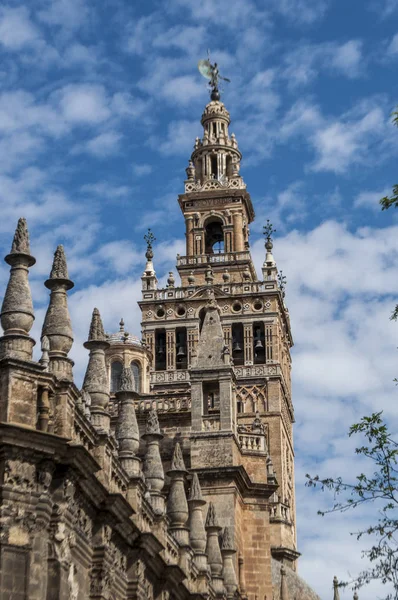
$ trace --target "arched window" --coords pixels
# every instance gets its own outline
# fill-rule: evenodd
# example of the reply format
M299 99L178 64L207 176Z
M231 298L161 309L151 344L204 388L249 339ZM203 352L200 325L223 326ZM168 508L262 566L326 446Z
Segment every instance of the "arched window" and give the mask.
M216 217L212 217L205 223L205 254L224 253L224 239L223 224L221 219Z
M120 379L122 371L122 363L118 361L115 361L111 363L111 374L110 389L111 393L114 393L118 391L120 383Z
M130 365L134 380L134 388L137 393L141 392L141 371L140 367L136 362L132 362L131 365Z

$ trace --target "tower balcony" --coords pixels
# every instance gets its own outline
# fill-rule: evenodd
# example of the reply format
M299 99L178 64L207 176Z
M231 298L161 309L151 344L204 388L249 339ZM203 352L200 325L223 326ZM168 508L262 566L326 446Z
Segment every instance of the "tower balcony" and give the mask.
M243 251L239 252L234 252L215 254L211 254L191 256L177 256L177 267L194 266L200 265L217 264L246 262L251 261L251 256L249 251Z

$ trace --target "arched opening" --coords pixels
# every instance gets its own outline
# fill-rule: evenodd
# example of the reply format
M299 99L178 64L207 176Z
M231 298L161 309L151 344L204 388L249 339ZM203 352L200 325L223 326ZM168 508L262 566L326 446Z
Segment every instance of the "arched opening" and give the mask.
M224 240L223 223L221 219L217 217L212 217L206 221L204 229L205 229L205 254L224 253Z
M186 328L176 328L176 369L187 369L187 333Z
M211 174L211 178L216 179L218 178L218 166L217 155L211 155L210 158Z
M232 326L232 354L234 362L234 365L244 365L244 354L243 327L242 323L234 323Z
M166 370L166 334L165 329L161 329L156 331L155 338L155 370Z
M141 370L139 365L135 362L131 362L130 368L131 368L132 373L134 381L134 388L137 393L141 392Z
M122 363L118 361L115 361L111 363L110 393L115 393L117 392L119 388L121 375L122 371Z
M254 364L261 364L265 363L265 340L264 323L260 322L255 322L253 325L253 335L254 357Z
M227 177L231 177L233 175L232 158L231 156L227 156L226 159L226 171Z

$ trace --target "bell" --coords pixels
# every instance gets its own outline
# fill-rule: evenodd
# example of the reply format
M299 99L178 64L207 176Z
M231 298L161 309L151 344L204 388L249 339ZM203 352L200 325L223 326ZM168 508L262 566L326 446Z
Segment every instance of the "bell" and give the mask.
M177 353L177 358L183 358L185 355L185 351L183 346L180 346Z
M233 352L240 352L241 350L241 348L238 341L236 341L233 345L233 349L232 347Z
M255 350L260 350L264 348L263 344L260 338L256 340L255 345Z
M164 354L164 350L163 345L159 345L158 350L157 348L157 353L158 355L162 355Z

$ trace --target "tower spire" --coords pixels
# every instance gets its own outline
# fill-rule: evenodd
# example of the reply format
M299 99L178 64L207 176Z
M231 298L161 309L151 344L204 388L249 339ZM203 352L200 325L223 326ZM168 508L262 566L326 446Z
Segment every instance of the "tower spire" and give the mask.
M157 280L156 275L153 264L153 259L154 255L152 245L156 239L153 233L149 227L147 232L144 236L144 239L147 244L147 249L145 254L146 260L146 264L145 269L141 278L142 280L142 291L153 290L157 289Z

